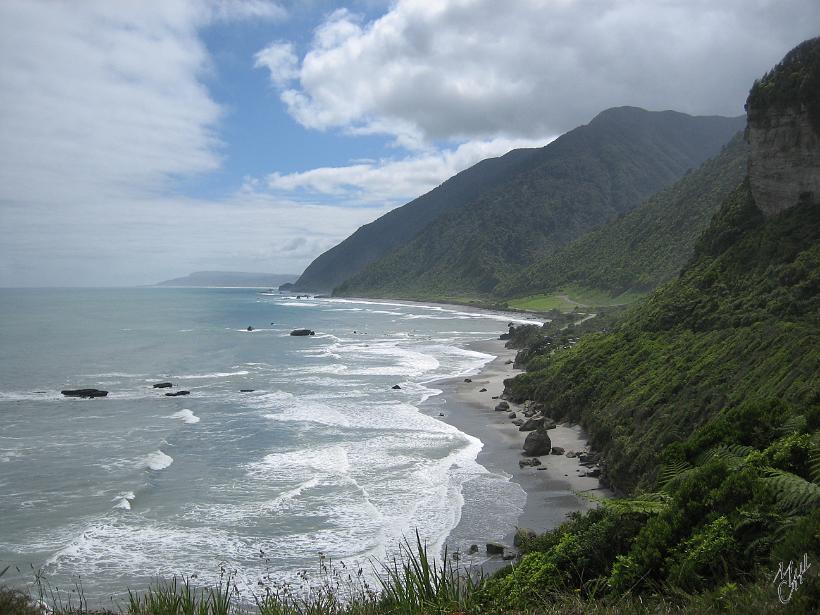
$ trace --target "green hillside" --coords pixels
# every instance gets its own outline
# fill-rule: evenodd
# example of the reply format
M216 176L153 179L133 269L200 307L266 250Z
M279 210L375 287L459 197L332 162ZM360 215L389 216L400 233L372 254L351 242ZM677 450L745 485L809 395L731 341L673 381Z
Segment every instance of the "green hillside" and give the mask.
M629 291L646 292L675 277L692 255L695 243L723 201L742 181L746 172L748 148L741 134L737 134L718 155L668 188L661 191L624 216L574 241L551 255L541 259L499 287L496 291L503 296L520 296L547 293L570 286L601 290L615 297Z
M530 166L460 208L454 208L433 220L416 236L337 287L334 294L352 296L383 296L413 298L440 298L491 296L499 284L521 269L593 229L636 207L642 200L671 183L715 154L742 126L741 118L694 117L674 112L649 112L638 108L624 107L604 111L589 123L566 134L539 151L529 162Z
M484 160L449 179L433 190L403 206L393 210L371 223L361 227L349 237L314 260L302 274L292 289L328 292L372 262L411 239L436 218L452 209L458 208L536 163L541 149L516 149L500 157Z

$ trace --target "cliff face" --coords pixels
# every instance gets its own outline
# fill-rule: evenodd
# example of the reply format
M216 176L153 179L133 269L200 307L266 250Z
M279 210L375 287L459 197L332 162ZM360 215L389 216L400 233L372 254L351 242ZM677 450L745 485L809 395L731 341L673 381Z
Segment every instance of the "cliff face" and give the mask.
M748 170L751 192L758 206L768 217L801 203L819 204L820 200L820 37L804 42L787 54L783 61L753 86L746 104L748 119L746 136L750 145L749 166Z
M748 170L751 189L755 202L764 214L770 216L803 202L819 203L820 199L820 137L812 126L806 109L791 108L785 111L771 110L756 117L751 111L746 135L750 146L749 166Z

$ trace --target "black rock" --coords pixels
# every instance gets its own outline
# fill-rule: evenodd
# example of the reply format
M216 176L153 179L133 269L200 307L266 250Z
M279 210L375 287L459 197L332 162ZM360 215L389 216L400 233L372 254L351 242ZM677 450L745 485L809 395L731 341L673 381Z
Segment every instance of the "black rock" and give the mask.
M479 550L479 548L477 544L472 544L469 548L468 553L470 554L474 554L478 552Z
M466 383L471 383L472 381L472 379L470 378L465 378L464 381Z
M392 389L397 390L401 390L401 387L397 384L392 386Z
M170 388L173 386L172 383L168 382L160 382L162 383L157 383L153 385L153 388L157 389L166 388Z
M183 390L171 393L165 393L165 396L173 397L180 396L185 396L190 394L190 391L184 390Z
M564 455L565 451L565 449L561 447L552 447L550 453L552 455Z
M293 336L306 336L315 335L315 331L308 329L296 329L292 331L291 330L290 335Z
M518 426L520 427L525 421L525 420L521 418L517 418L511 421L513 425Z
M488 542L486 545L486 553L489 555L501 555L505 552L505 547L503 544L492 542Z
M486 388L482 388L478 391L481 392L486 392L487 390Z
M248 326L246 330L250 332L254 330L255 329L251 326Z
M61 394L68 397L77 397L86 399L89 398L105 397L108 395L108 391L101 390L90 388L91 389L62 390Z
M524 452L527 456L539 456L549 454L551 447L551 440L545 431L537 430L529 433L526 438L523 446Z
M508 411L510 407L508 402L504 401L500 401L495 407L495 411Z
M516 412L511 412L508 414L508 418L513 419L517 418L517 416Z
M250 392L254 392L254 389L240 389L240 392L246 393Z

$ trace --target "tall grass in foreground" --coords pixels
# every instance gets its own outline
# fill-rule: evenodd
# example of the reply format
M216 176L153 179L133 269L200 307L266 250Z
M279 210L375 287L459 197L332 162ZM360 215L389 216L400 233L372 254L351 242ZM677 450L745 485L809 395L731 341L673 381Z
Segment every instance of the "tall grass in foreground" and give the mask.
M730 583L713 591L691 594L678 590L658 595L637 596L629 594L592 599L571 590L554 592L526 608L510 610L507 606L501 610L482 598L483 576L448 562L446 550L441 563L431 557L417 534L414 544L406 540L400 546L399 555L390 562L376 565L380 589L369 587L360 570L355 574L321 563L320 567L327 573L322 584L296 594L286 586L274 589L267 587L261 596L237 586L235 574L224 569L217 587L195 587L188 578L159 581L143 593L129 592L128 603L109 609L90 609L79 586L73 592L74 598L62 599L53 592L44 596L41 584L35 584L52 607L18 589L0 587L0 615L207 615L622 615L745 614L785 613L790 611L773 599L770 581L762 577L752 584L743 587ZM248 592L253 596L252 604L247 604Z

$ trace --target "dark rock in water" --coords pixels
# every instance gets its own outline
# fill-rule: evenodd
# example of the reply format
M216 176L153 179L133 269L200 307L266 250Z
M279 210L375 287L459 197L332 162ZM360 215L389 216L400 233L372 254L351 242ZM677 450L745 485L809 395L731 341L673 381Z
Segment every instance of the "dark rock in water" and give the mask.
M487 542L486 545L486 553L489 555L502 555L505 550L505 546L502 544L494 542Z
M516 558L516 554L512 552L505 552L502 556L502 560L508 561L512 560Z
M499 399L499 396L492 396L492 399Z
M495 409L499 411L504 410L509 410L509 403L505 401L500 401L502 402L499 402L495 408Z
M515 412L511 412L508 414L508 418L513 419L515 419L517 416Z
M549 454L551 447L551 440L545 431L537 430L529 433L526 438L523 446L524 452L527 456L539 456Z
M518 528L514 536L513 543L514 547L519 547L527 540L533 539L537 536L536 532L531 529L527 528Z
M248 326L246 330L250 332L254 330L255 329L251 326Z
M513 425L518 426L520 427L525 421L525 420L521 418L518 418L511 421Z
M180 396L185 396L190 394L190 391L184 390L183 390L171 393L165 393L165 396L173 397Z
M519 427L519 431L532 431L543 428L544 422L544 417L536 417L534 418L529 418L524 424Z
M62 390L61 394L68 397L77 397L86 399L89 398L105 397L108 395L108 391L91 388L87 389L67 390Z
M550 453L552 455L562 455L565 453L565 449L561 447L552 447Z
M479 550L479 548L477 544L471 544L468 551L469 554L474 554L478 552Z
M173 386L172 383L168 382L160 382L162 383L157 383L153 385L153 388L157 389L166 388L170 388Z
M445 416L443 412L442 414L441 411L438 416L440 417L444 417Z
M486 392L487 390L486 388L482 388L478 391L481 392Z
M296 329L292 331L291 331L290 335L293 336L308 336L315 335L315 331L308 329Z
M250 392L254 392L256 390L252 389L240 389L240 392L246 393Z
M397 384L395 385L393 385L392 389L397 390L401 390L401 387Z
M499 339L500 340L510 340L512 336L510 332L506 332L508 333L504 333L500 334Z
M472 379L470 378L465 378L464 381L466 383L471 383L472 381Z

